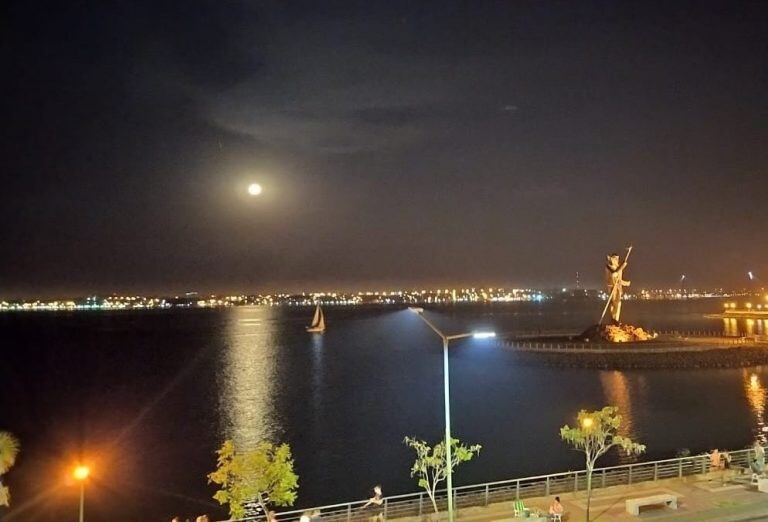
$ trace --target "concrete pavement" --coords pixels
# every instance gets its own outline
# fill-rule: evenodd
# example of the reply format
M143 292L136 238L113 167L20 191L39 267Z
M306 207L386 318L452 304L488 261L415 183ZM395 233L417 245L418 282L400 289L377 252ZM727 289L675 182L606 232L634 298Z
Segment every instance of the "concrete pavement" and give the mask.
M727 522L753 520L768 520L768 493L757 492L757 488L749 485L747 476L736 476L731 472L715 472L707 474L597 489L593 491L591 506L591 519L597 521L626 521L642 519L683 521L720 521ZM459 511L458 518L463 522L512 522L516 520L513 516L512 502L503 502L484 507L465 508ZM631 515L625 511L625 501L630 498L646 497L663 493L677 495L679 505L677 510L660 506L651 506L643 508L639 517ZM565 510L564 522L577 522L585 520L586 496L584 492L559 494ZM533 512L538 510L546 514L552 497L524 499L525 506Z

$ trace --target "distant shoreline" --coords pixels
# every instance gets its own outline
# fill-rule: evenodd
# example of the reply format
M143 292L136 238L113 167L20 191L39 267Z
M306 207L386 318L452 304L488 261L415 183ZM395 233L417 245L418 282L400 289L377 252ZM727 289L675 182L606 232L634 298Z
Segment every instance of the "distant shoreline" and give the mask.
M414 306L433 308L442 308L476 306L492 307L524 304L531 305L581 303L605 303L604 299L596 295L582 296L564 296L557 294L536 297L512 298L508 299L448 300L430 301L429 299L392 297L361 298L357 296L340 297L336 300L306 296L284 296L268 301L262 296L213 299L198 299L177 297L165 298L136 297L129 300L98 299L45 301L5 300L0 299L0 313L21 312L94 312L166 310L192 310L249 307L273 307L306 308L319 305L331 308L364 307L405 308ZM627 300L639 302L664 302L669 303L692 302L727 298L721 295L691 295L684 298L671 297L633 298Z

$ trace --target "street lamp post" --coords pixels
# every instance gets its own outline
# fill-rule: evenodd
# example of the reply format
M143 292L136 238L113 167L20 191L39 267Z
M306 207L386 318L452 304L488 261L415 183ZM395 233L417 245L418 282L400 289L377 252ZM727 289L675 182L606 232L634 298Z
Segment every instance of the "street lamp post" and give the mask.
M446 476L448 515L449 522L453 522L454 518L453 509L452 463L450 419L449 366L448 349L450 341L471 337L482 338L495 337L495 333L491 332L474 332L450 335L445 334L423 315L423 309L413 307L409 309L414 312L442 339L443 349L444 402L445 428L445 441L446 461L447 465Z
M84 501L85 483L90 473L90 469L86 466L80 465L75 468L73 472L73 476L80 484L80 499L79 518L79 522L84 522Z

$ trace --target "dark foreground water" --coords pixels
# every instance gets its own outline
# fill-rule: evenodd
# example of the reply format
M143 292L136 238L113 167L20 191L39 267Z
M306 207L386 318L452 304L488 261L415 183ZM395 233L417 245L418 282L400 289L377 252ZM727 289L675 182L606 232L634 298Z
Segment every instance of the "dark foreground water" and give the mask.
M441 347L437 339L413 313L392 308L327 308L328 331L322 336L303 332L312 310L291 308L237 308L213 310L101 313L25 313L0 315L0 428L15 432L22 441L22 456L6 480L13 492L13 509L0 513L8 521L76 520L78 488L67 478L72 465L81 458L92 464L95 474L86 492L87 521L169 521L172 514L191 516L206 512L223 519L205 477L214 465L214 451L227 436L244 445L266 438L291 443L300 480L298 507L364 498L373 484L381 482L387 495L417 490L408 472L413 457L401 441L408 434L436 441L443 430ZM463 440L483 444L482 456L458 469L457 485L581 468L579 456L559 442L558 427L572 420L578 409L617 404L625 413L628 431L648 446L647 458L672 457L680 449L741 448L762 433L768 369L627 372L519 367L492 341L467 340L451 349L453 432ZM499 331L586 327L600 311L600 303L514 304L438 308L427 313L449 332L489 326ZM732 329L721 320L704 319L702 313L721 309L719 300L676 303L627 303L626 319L658 328ZM748 327L767 330L768 324L756 322Z

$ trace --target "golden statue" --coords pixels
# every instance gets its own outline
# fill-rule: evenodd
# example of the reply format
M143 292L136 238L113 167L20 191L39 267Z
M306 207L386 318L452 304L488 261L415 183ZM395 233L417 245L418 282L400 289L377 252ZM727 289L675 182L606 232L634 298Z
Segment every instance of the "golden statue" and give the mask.
M609 291L608 301L601 317L601 323L607 309L610 308L611 317L614 324L620 324L621 307L623 292L623 288L630 285L631 282L623 279L623 272L627 266L629 256L632 250L632 246L629 246L624 261L620 265L620 260L619 255L614 253L607 256L607 262L605 270L605 280L608 293Z
M623 292L624 287L630 286L630 281L624 279L623 272L627 268L629 256L632 250L632 245L627 248L627 253L622 263L618 254L611 254L607 256L607 262L605 268L605 276L608 298L598 323L590 327L581 334L581 340L588 342L593 340L602 341L607 341L611 343L619 343L649 341L657 338L658 334L654 332L647 332L642 328L620 323ZM604 317L610 307L612 320L610 324L603 324Z

